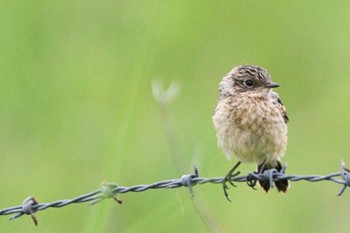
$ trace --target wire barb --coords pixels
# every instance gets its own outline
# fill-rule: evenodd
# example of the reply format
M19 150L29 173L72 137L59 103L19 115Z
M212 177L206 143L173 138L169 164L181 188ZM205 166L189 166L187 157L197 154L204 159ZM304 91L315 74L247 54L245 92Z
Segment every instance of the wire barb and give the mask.
M33 221L36 226L38 225L38 221L35 215L35 209L33 209L33 206L38 204L38 203L34 197L30 196L23 201L21 206L22 208L21 212L16 215L13 216L9 219L10 221L19 217L23 215L23 214L30 215Z
M107 198L111 198L115 200L118 204L122 204L122 200L116 197L117 193L115 190L119 187L115 184L106 182L102 182L100 190L100 192L96 197L96 199L90 202L90 205L93 205Z
M257 181L265 181L274 182L287 179L291 181L302 181L302 180L310 182L331 181L343 185L338 195L339 196L343 194L346 188L350 186L350 169L346 168L344 163L342 160L340 172L332 173L324 176L320 175L290 175L284 174L286 167L285 165L280 172L274 170L261 173L248 172L247 175L239 176L239 172L234 172L238 165L234 166L234 169L225 177L217 177L207 178L199 177L198 169L194 166L194 174L183 175L180 179L176 179L161 181L146 185L139 185L128 187L117 186L116 184L104 182L98 190L76 197L72 199L55 201L50 203L38 203L36 199L31 196L25 199L21 205L6 208L0 210L0 215L10 215L15 214L9 220L15 219L24 215L30 215L35 225L39 224L34 213L50 208L60 208L75 203L79 203L90 202L90 204L95 204L107 198L113 198L117 203L121 204L123 202L115 195L130 192L141 192L153 189L164 189L185 187L189 188L190 193L193 197L193 186L200 184L221 184L224 188L226 198L229 199L225 187L227 181L235 186L237 186L232 182L247 182L253 189ZM342 179L337 179L338 176Z
M190 194L191 194L193 198L194 196L194 194L192 186L193 186L193 182L192 179L200 177L199 176L198 168L194 165L194 174L191 174L183 175L180 180L183 185L184 186L189 188Z
M350 171L349 169L345 167L345 163L343 160L341 163L341 172L340 172L342 179L343 177L344 183L344 184L342 188L338 194L338 196L341 196L345 190L346 188L350 186Z

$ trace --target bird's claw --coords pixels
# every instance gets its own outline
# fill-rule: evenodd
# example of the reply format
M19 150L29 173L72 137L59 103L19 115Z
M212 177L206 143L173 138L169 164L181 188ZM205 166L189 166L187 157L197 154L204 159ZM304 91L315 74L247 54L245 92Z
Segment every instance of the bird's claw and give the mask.
M255 172L254 173L248 174L247 179L247 185L252 188L252 189L257 190L255 187L257 183L257 180L254 176L254 175L259 173Z
M234 171L238 168L241 163L240 160L234 167L233 166L224 178L223 177L222 183L224 194L227 200L231 202L231 201L227 192L227 189L229 189L228 185L225 183L228 183L234 187L236 187L237 186L233 183L232 178L235 177L240 174L240 171L238 171L234 173Z
M255 172L248 174L247 179L247 185L252 188L252 189L257 190L255 187L258 181L258 178L256 176L263 174L265 168L266 160L267 159L265 159L262 164L261 163L258 167L258 171L256 172Z

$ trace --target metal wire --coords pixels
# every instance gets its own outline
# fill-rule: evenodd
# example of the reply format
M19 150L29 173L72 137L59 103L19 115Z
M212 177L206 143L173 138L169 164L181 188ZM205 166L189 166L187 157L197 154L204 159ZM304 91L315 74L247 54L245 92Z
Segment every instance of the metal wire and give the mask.
M103 182L99 190L98 190L76 197L72 199L55 201L50 203L38 203L34 197L28 197L23 201L21 205L5 208L0 210L0 215L6 215L15 214L9 220L15 219L25 214L31 216L36 226L38 222L35 216L35 212L44 210L48 208L60 208L75 203L79 203L90 202L91 205L99 202L107 198L113 198L117 203L121 204L122 202L116 195L131 192L141 192L153 189L170 189L184 187L188 187L193 196L193 186L200 184L223 184L225 181L225 177L215 177L209 178L199 177L198 170L195 166L193 174L184 175L179 179L175 179L156 182L151 184L137 185L129 187L118 186L115 184ZM247 175L241 176L237 176L238 172L233 176L229 178L229 181L234 182L250 182L250 186L252 180L257 181L269 181L272 188L274 182L281 180L287 179L294 182L301 181L317 182L324 181L331 181L342 185L342 187L338 194L338 196L342 195L346 188L350 186L350 169L345 168L345 164L342 160L340 172L333 173L326 175L291 175L285 174L286 165L280 172L274 169L267 170L262 173L256 173L248 172ZM342 179L337 179L336 177L340 177Z

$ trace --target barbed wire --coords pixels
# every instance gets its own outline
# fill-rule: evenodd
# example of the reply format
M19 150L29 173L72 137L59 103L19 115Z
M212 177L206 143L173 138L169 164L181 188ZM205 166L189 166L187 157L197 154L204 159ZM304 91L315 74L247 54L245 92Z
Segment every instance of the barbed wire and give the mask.
M156 182L151 184L136 185L129 187L118 186L116 184L104 182L101 185L100 189L71 199L55 201L50 203L40 203L32 196L26 198L21 205L5 208L0 210L0 215L5 215L16 214L9 218L9 221L20 217L24 215L31 215L34 224L37 225L38 223L35 213L49 208L60 208L75 203L81 203L90 202L90 205L95 204L105 199L110 198L114 199L117 203L122 204L122 201L116 196L119 194L123 194L129 192L141 192L153 189L170 189L183 187L187 187L193 196L193 186L200 184L223 184L225 190L225 180L233 184L233 182L247 182L249 186L253 188L257 181L269 181L272 188L274 182L287 179L288 180L296 182L302 180L311 182L330 181L343 185L337 196L342 195L346 189L346 188L350 186L350 170L345 167L345 164L342 160L340 172L337 172L326 175L291 175L285 174L286 164L280 172L275 169L266 170L262 173L250 172L243 176L238 176L239 172L237 172L227 180L227 177L215 177L209 178L199 177L198 169L194 166L194 173L192 174L183 175L180 179L174 179ZM336 177L340 177L342 179L337 179Z

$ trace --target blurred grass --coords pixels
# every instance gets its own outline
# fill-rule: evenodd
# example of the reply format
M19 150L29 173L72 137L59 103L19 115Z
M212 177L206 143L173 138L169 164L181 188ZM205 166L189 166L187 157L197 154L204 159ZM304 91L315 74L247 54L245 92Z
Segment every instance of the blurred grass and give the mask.
M156 79L168 84L175 79L182 87L182 92L176 101L170 105L168 113L174 124L183 163L188 165L180 170L191 172L192 163L198 163L201 176L223 176L234 162L227 162L217 147L211 118L217 99L217 86L222 77L234 66L247 63L257 64L268 69L274 80L282 85L278 91L287 107L290 118L288 150L283 161L288 161L288 174L322 174L338 171L341 158L350 164L348 143L350 134L349 115L350 61L349 5L347 1L324 2L320 1L168 1L29 1L20 1L2 1L0 11L0 134L1 208L19 204L27 196L34 195L40 203L69 198L97 189L103 180L126 186L179 177L171 158L171 153L164 134L158 107L152 97L151 80ZM232 205L225 200L220 186L195 186L195 204L203 213L209 226L217 232L343 232L350 227L346 213L349 200L347 191L341 198L335 197L340 187L326 182L312 184L300 182L294 184L286 196L273 192L266 195L260 190L256 192L241 184L238 188L230 190ZM0 225L3 232L156 232L204 232L209 231L195 210L187 189L150 191L142 193L121 195L124 203L117 206L110 200L95 206L77 205L38 213L39 226L35 229L28 216L9 223L6 216L1 217ZM242 172L254 170L254 164L241 166Z

